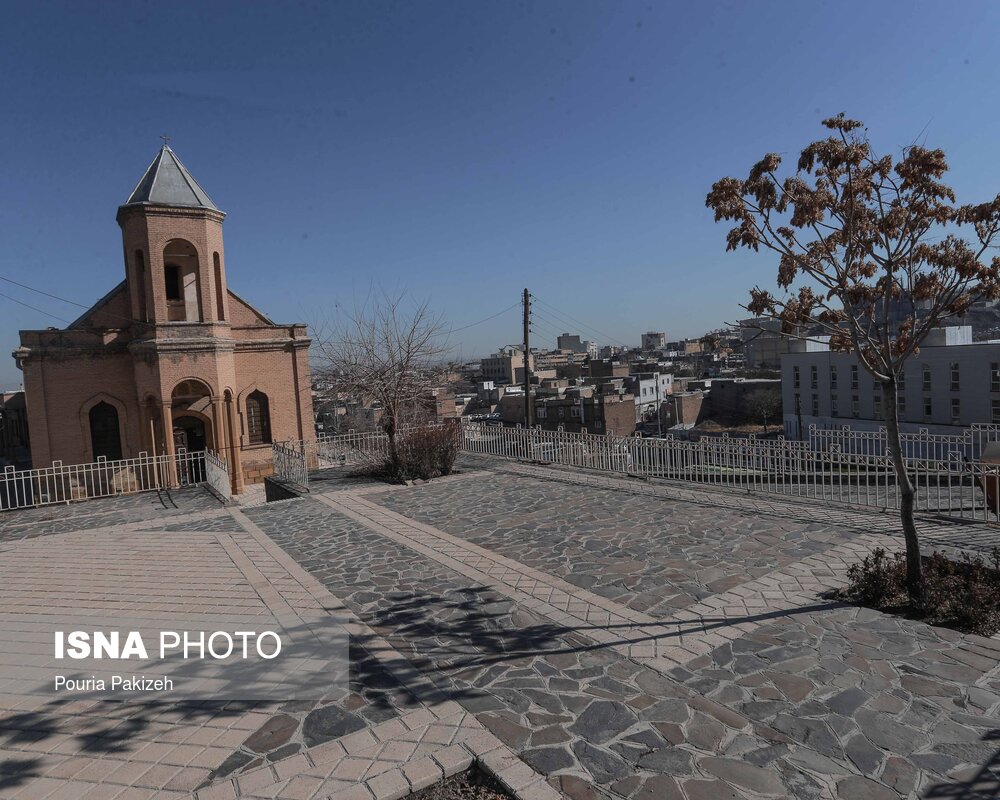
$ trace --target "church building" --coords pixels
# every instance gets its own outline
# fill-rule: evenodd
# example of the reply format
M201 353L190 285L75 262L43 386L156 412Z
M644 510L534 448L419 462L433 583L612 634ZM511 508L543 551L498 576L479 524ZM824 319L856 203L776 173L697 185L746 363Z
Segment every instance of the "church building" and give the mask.
M216 451L228 461L234 493L271 473L271 442L314 439L307 327L276 324L228 288L222 226L225 216L165 143L116 216L122 231L125 279L66 329L23 330L14 356L23 371L33 468L47 467L56 460L69 464L174 453L180 448Z

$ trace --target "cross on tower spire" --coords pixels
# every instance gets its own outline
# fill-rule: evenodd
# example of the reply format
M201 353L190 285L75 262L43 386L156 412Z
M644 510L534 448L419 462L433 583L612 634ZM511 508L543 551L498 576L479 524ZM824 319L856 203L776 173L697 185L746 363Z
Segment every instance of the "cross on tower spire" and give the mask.
M162 139L164 143L164 147L170 146L169 145L170 137L165 134L158 137Z

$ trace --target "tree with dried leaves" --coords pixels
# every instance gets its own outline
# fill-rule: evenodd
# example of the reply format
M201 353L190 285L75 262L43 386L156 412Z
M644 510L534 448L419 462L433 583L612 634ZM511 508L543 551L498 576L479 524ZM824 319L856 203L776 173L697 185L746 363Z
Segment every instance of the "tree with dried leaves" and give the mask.
M380 423L388 438L388 471L393 478L406 479L399 432L407 423L427 421L426 400L429 390L439 384L448 350L445 325L442 318L431 312L426 302L415 302L404 293L391 295L383 291L373 291L350 312L339 306L337 318L313 329L313 350L319 365L317 372L335 387L336 391L366 404L377 403L381 410Z
M780 180L781 156L770 153L752 167L746 179L727 177L715 182L705 202L717 219L735 222L727 237L727 250L765 248L777 254L779 295L755 286L746 309L757 316L780 321L783 336L806 339L806 329L819 329L828 336L831 350L852 352L883 389L888 444L900 498L901 520L906 544L907 586L911 601L919 606L923 588L920 549L914 519L915 486L907 469L900 438L897 392L900 371L934 327L965 312L974 300L1000 298L1000 259L986 257L1000 231L1000 197L983 204L960 205L942 178L948 169L944 151L913 144L903 148L897 158L875 154L862 123L839 115L822 122L833 133L804 147L795 173ZM893 303L906 309L900 323L889 312Z

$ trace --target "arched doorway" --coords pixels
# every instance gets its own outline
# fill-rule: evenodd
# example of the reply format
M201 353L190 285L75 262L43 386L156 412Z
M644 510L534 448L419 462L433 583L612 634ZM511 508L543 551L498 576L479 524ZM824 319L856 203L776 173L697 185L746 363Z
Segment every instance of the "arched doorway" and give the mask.
M207 445L206 432L206 427L203 420L194 416L187 415L174 418L173 432L175 449L183 448L190 452L197 452L204 451Z
M89 412L89 420L93 458L95 461L102 457L108 460L120 460L122 456L122 451L119 418L117 409L109 403L102 401L93 406Z
M172 392L171 401L173 421L173 440L175 449L183 448L189 451L202 451L206 449L218 450L215 440L214 414L211 401L211 391L208 385L198 379L187 379L177 384Z

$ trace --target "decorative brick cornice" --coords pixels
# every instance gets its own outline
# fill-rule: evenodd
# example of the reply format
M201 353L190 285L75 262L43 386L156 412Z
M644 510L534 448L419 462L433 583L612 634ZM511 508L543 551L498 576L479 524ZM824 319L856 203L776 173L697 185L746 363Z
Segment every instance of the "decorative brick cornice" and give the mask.
M236 343L232 340L213 338L193 338L189 339L149 340L136 341L129 344L127 349L136 354L144 354L153 353L157 354L205 352L218 353L232 353L236 348Z
M303 339L283 338L281 339L237 340L235 349L240 352L255 351L267 351L282 350L290 347L295 350L308 349L311 343L311 339Z
M121 226L126 218L133 215L151 217L155 216L175 218L206 219L220 223L224 221L226 214L220 211L199 207L152 205L120 206L116 216L117 223Z

